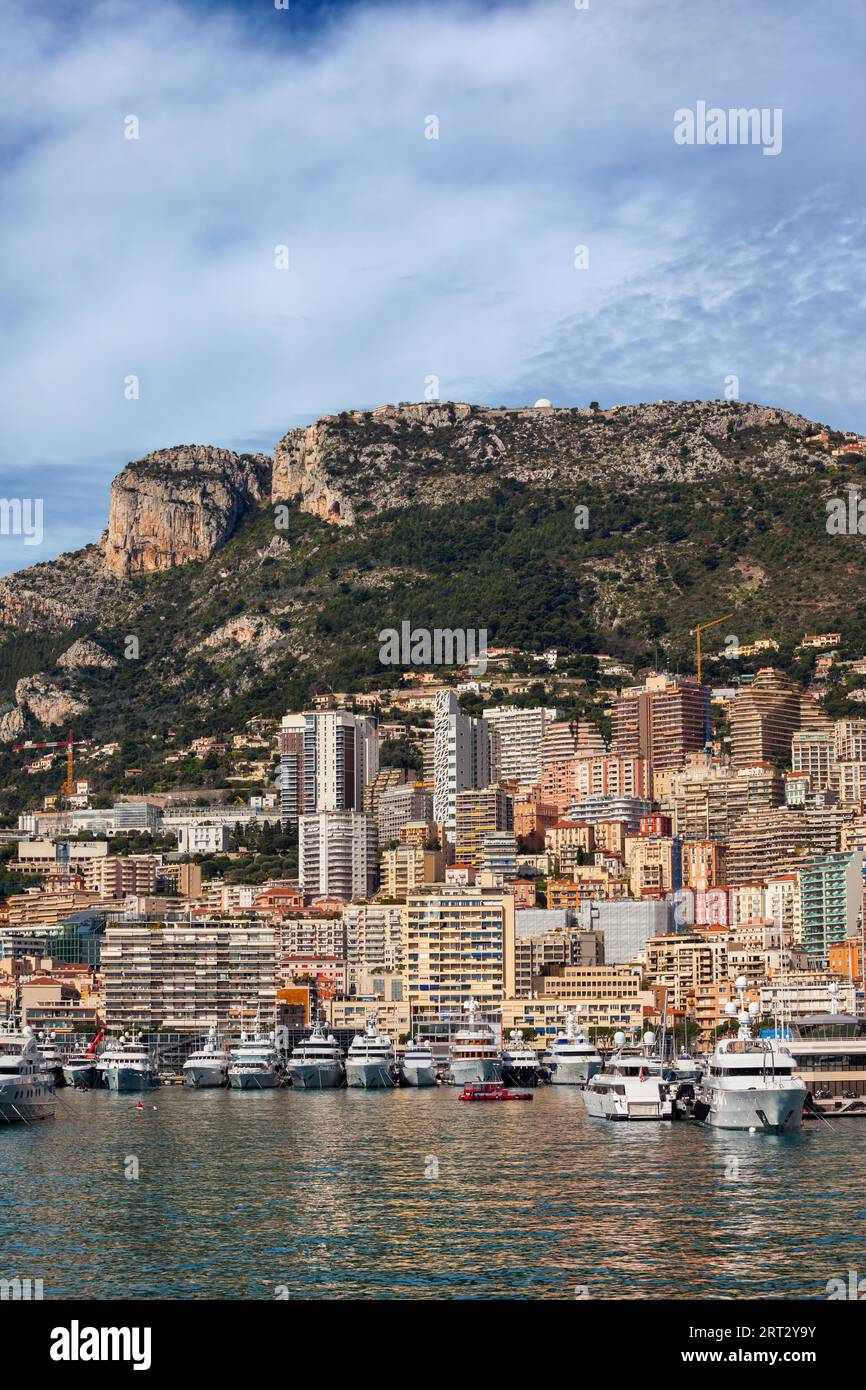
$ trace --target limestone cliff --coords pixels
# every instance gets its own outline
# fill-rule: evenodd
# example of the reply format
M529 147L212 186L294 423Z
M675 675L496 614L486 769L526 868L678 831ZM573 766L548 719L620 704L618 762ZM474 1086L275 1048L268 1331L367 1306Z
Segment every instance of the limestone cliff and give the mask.
M105 546L105 567L117 578L164 570L193 561L205 560L229 539L243 515L269 492L271 463L267 455L241 455L210 446L178 446L153 453L128 465L112 484L107 538Z
M353 525L366 514L415 505L444 506L486 494L507 478L539 489L606 480L628 486L642 481L691 482L748 464L751 471L801 472L809 467L809 449L802 443L811 428L808 420L785 411L747 404L710 401L621 406L608 410L540 407L492 409L463 403L435 402L382 407L324 417L309 427L290 430L275 448L271 501L296 503L300 509L340 526Z

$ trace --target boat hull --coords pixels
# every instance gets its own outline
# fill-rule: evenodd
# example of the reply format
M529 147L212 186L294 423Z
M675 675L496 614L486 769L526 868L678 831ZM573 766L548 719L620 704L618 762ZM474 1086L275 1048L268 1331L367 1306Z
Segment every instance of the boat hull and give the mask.
M159 1084L158 1079L153 1073L135 1067L117 1066L111 1066L106 1069L106 1082L109 1090L120 1093L145 1091L154 1088Z
M95 1065L78 1067L64 1067L64 1078L67 1085L73 1087L84 1085L88 1087L94 1086L97 1081L97 1074Z
M14 1123L18 1122L29 1123L54 1118L56 1106L52 1098L44 1101L12 1101L0 1098L0 1122L7 1123Z
M228 1079L230 1088L242 1090L259 1090L276 1088L280 1083L280 1079L275 1073L270 1071L234 1073L230 1071Z
M334 1089L342 1086L344 1078L343 1065L339 1060L320 1063L291 1062L287 1063L287 1073L294 1088L311 1090Z
M493 1058L472 1058L470 1059L452 1059L450 1063L447 1078L450 1084L457 1085L486 1081L501 1081L501 1065L499 1059Z
M396 1086L396 1077L391 1067L383 1063L371 1062L355 1062L347 1061L346 1066L346 1085L353 1088L376 1089L389 1089Z
M700 1098L710 1109L700 1122L716 1128L732 1130L767 1130L773 1132L794 1132L802 1127L803 1111L806 1093L805 1088L793 1087L780 1088L768 1091L755 1089L737 1090L712 1089L703 1093Z
M203 1064L192 1066L183 1066L183 1084L193 1089L216 1088L224 1088L227 1084L227 1074L225 1068Z
M503 1062L501 1069L501 1077L504 1085L522 1089L538 1086L539 1082L539 1068L529 1065L513 1065Z
M603 1065L601 1059L595 1060L548 1061L548 1065L550 1072L550 1083L554 1085L577 1086L585 1086L591 1078L601 1070Z
M596 1090L590 1086L583 1089L581 1095L586 1112L591 1117L614 1121L653 1121L670 1120L674 1118L674 1108L670 1097L660 1095L658 1083L641 1083L639 1088L631 1087L623 1094L609 1090Z
M422 1088L435 1086L437 1082L437 1073L435 1063L414 1065L403 1063L401 1071L404 1084L411 1087Z

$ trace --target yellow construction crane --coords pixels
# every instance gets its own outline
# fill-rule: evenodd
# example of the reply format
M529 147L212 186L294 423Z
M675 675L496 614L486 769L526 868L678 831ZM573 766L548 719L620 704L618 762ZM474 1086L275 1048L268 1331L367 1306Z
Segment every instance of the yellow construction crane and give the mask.
M697 678L699 683L701 683L701 633L705 630L726 621L734 616L733 613L729 613L707 623L700 624L691 630L691 634L696 636L697 672Z

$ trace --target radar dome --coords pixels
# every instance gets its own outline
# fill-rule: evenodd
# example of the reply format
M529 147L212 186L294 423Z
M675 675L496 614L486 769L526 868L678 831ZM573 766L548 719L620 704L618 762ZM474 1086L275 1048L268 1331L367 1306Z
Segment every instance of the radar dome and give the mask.
M534 404L534 408L540 409L545 408L552 408L552 402L546 398L539 398Z
M621 1032L616 1032L614 1035L614 1043L617 1048L623 1047L625 1043L625 1034Z

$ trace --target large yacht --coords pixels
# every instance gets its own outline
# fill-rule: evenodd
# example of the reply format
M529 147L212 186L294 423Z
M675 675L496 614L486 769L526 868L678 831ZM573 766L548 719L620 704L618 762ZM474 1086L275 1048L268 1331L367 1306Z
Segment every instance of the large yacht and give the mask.
M128 1039L122 1037L117 1043L109 1044L99 1058L99 1066L109 1089L116 1092L129 1092L146 1090L159 1085L159 1078L154 1059L144 1044L136 1038Z
M675 1103L676 1085L669 1080L669 1071L662 1059L654 1055L655 1033L647 1031L640 1046L627 1046L624 1033L618 1032L614 1037L616 1049L603 1068L592 1076L580 1093L588 1116L610 1120L669 1120L676 1117Z
M344 1068L341 1053L337 1039L324 1031L323 1020L320 1016L316 1021L308 1037L295 1047L287 1064L287 1073L293 1085L305 1089L339 1088L344 1082Z
M85 1052L67 1055L63 1064L64 1080L68 1086L80 1088L95 1086L101 1078L97 1065L98 1059L98 1047L106 1029L102 1027Z
M429 1044L423 1042L419 1037L408 1044L404 1052L401 1064L401 1073L403 1081L407 1086L424 1087L435 1086L437 1079L436 1061Z
M64 1073L63 1058L56 1045L56 1034L52 1033L48 1034L41 1033L36 1036L43 1068L52 1077L55 1087L60 1088L67 1084Z
M20 1121L25 1123L52 1117L55 1109L53 1076L44 1069L34 1031L26 1026L21 1033L10 1029L0 1032L0 1120L9 1123Z
M604 1066L597 1048L588 1040L585 1031L576 1029L576 1014L570 1010L566 1015L565 1032L558 1035L545 1059L552 1084L583 1086Z
M368 1019L365 1032L356 1034L350 1046L346 1062L346 1079L348 1087L363 1088L390 1088L396 1086L398 1075L394 1045L390 1037L379 1032L377 1015L373 1013Z
M220 1045L215 1032L211 1032L203 1048L191 1054L183 1064L183 1083L195 1089L225 1087L228 1083L228 1071L231 1059L227 1051Z
M753 1003L747 1010L744 1006L745 976L735 981L739 994L739 1013L736 1004L729 1004L725 1010L739 1019L738 1037L721 1039L710 1056L704 1081L697 1089L693 1112L697 1120L717 1128L780 1131L798 1130L801 1126L807 1089L802 1077L795 1075L796 1062L786 1044L767 1038L753 1038L753 1024L761 1006Z
M468 1017L466 1025L454 1034L450 1047L447 1079L451 1084L462 1085L472 1082L500 1081L502 1072L499 1052L493 1030L489 1025L477 1018L478 1004L471 998L465 1006Z
M239 1046L232 1051L227 1075L229 1086L236 1089L271 1089L284 1083L284 1071L272 1036L268 1033L257 1030L254 1034L243 1034Z
M524 1042L523 1032L517 1028L510 1032L508 1042L501 1055L502 1082L508 1086L525 1087L536 1086L541 1078L541 1065L537 1053Z

